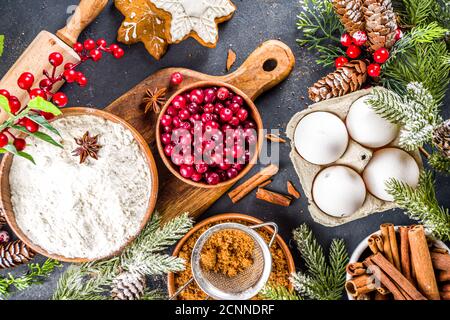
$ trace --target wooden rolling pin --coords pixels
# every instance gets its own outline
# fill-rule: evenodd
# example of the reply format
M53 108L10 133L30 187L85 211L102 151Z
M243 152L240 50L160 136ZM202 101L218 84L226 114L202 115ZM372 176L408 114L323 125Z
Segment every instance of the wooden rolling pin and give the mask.
M64 58L64 64L57 69L58 74L62 72L65 64L69 62L74 63L79 62L79 55L71 48L77 40L81 32L98 16L108 3L108 0L81 0L79 5L67 25L61 29L54 35L47 31L41 31L19 58L11 68L0 81L0 88L8 90L13 95L17 96L23 107L27 104L29 100L28 93L17 86L17 81L20 75L24 72L31 72L35 77L35 82L33 88L38 86L39 82L44 78L43 70L51 70L52 67L48 60L49 53L58 52L62 54ZM3 110L0 110L0 123L4 122L8 116ZM52 92L56 92L62 86L63 82L59 82L53 86Z

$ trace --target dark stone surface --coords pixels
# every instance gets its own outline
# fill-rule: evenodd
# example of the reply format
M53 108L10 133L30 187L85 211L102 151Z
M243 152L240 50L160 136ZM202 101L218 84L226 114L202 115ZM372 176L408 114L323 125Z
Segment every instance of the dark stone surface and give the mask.
M284 130L289 120L295 113L304 109L309 104L307 97L307 87L329 71L315 64L314 54L297 45L295 40L299 35L295 25L296 16L300 9L297 0L267 0L251 1L235 0L238 9L234 18L220 27L220 39L216 49L209 49L202 47L194 40L190 39L178 45L172 45L164 58L158 62L149 55L141 44L126 48L126 56L120 61L116 61L109 56L94 66L91 62L82 67L90 82L86 88L80 88L76 85L64 85L63 90L69 97L71 106L89 106L103 108L158 69L166 67L176 66L189 68L210 74L221 75L225 73L226 53L230 46L237 52L236 68L263 40L278 39L288 44L296 54L297 65L289 79L257 100L266 128L277 128ZM266 221L274 221L279 224L282 235L289 244L296 258L297 268L301 268L302 264L290 235L292 230L305 221L313 229L321 244L327 247L333 237L345 238L350 253L360 241L384 222L392 222L396 224L409 223L408 218L399 210L382 213L334 228L327 228L313 222L307 210L307 201L305 197L294 202L292 206L286 209L256 200L254 196L248 196L236 205L232 204L228 197L223 196L201 219L220 213L233 212L246 213L260 218ZM63 26L69 16L67 10L78 1L68 0L1 0L0 5L2 16L0 23L0 34L6 35L6 45L4 54L0 59L0 77L4 74L38 33L43 29L54 32ZM114 41L123 16L118 12L110 1L109 5L93 24L82 35L81 40L90 37L96 38L103 37L109 42ZM285 192L286 180L291 179L299 188L299 183L288 156L290 149L287 144L281 146L280 164L281 170L270 187L275 191ZM12 297L20 299L47 299L51 296L62 269L44 283ZM439 199L444 207L450 207L449 180L439 176L437 186ZM449 97L447 96L444 116L449 117ZM16 275L21 274L26 268L20 267L11 272ZM42 256L35 261L45 261ZM0 272L3 276L7 272Z

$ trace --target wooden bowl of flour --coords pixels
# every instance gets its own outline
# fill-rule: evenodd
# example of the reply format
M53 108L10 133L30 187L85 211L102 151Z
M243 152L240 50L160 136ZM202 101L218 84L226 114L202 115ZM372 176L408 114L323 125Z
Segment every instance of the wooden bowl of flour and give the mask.
M74 108L68 108L63 110L63 115L55 119L56 120L67 117L88 116L98 117L116 124L120 124L124 129L129 131L137 144L147 166L151 183L148 202L146 201L147 207L137 229L138 231L128 237L120 247L113 252L95 258L77 257L66 257L63 255L49 252L42 247L36 244L22 231L17 222L11 198L10 177L10 173L13 162L14 156L10 154L5 155L0 165L1 180L0 205L3 212L9 225L16 235L25 243L35 251L45 256L61 261L76 263L80 263L108 258L119 254L138 236L151 217L156 204L158 188L158 175L156 165L151 151L147 143L140 133L124 120L110 113L101 110L79 107ZM65 172L61 172L61 178L64 179Z

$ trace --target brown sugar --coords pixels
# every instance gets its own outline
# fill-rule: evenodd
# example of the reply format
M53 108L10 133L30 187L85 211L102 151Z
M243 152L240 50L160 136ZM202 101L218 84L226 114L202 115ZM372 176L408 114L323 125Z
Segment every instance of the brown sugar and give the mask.
M248 268L253 265L253 258L254 242L250 236L239 230L227 229L214 233L206 242L201 253L201 265L204 270L222 274L231 278L236 276L244 271Z
M190 260L193 248L198 238L209 228L219 223L230 222L237 222L246 225L250 225L246 222L233 220L227 220L209 224L200 229L187 239L186 243L182 247L178 256L186 261L186 267L184 271L176 273L174 279L176 290L185 284L192 278L191 265ZM276 286L282 286L290 289L290 280L289 282L290 273L287 258L281 246L275 241L270 249L272 256L272 271L269 280L269 284ZM183 290L178 297L179 300L203 300L207 298L206 294L202 291L194 281ZM264 229L258 229L257 231L267 243L270 241L272 234ZM258 296L253 299L262 299Z

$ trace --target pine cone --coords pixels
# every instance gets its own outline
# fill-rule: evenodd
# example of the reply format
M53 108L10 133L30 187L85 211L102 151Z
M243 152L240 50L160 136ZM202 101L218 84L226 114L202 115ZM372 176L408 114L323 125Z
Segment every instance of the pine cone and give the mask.
M369 50L373 52L381 48L391 49L395 42L395 34L398 27L397 25L396 18L392 5L391 0L364 0L363 11L365 18L365 28L367 33Z
M124 272L116 277L113 282L113 287L111 291L112 296L113 300L140 300L144 293L146 286L146 277L142 275L134 273Z
M364 30L365 26L364 20L364 16L362 12L363 0L332 0L334 10L339 17L341 22L344 26L347 32L351 35L357 31Z
M16 241L5 244L0 246L0 269L11 268L28 262L35 256L35 252L28 247L20 240L16 240Z
M446 157L450 159L450 119L448 119L440 126L434 131L434 134L433 141L435 145Z
M367 78L367 66L365 62L361 60L352 60L344 66L329 74L317 82L308 90L309 96L312 101L317 102L335 97L343 96L345 94L359 90L365 82Z

